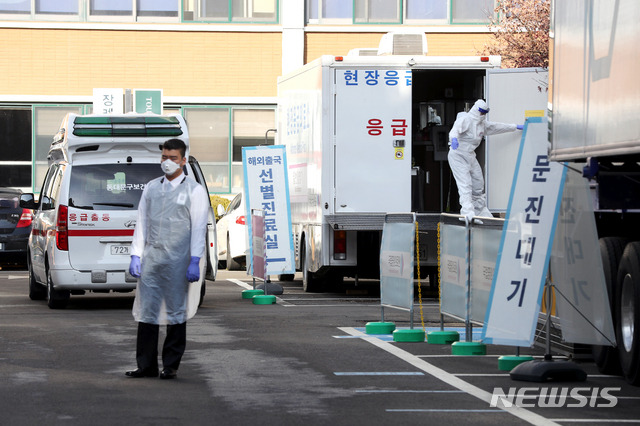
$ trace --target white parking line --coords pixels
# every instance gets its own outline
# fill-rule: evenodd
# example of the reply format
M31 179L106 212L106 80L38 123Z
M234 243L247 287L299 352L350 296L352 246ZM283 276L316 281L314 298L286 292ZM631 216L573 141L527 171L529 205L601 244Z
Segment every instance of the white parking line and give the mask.
M640 423L640 419L596 419L590 418L580 419L574 418L576 419L555 418L557 419L549 419L557 422L568 423L568 422L573 423L596 423L600 424L613 423L633 423L637 424Z
M388 376L390 375L395 376L422 376L425 374L421 372L334 372L334 375L341 376Z
M339 327L340 330L348 334L362 336L362 339L394 355L408 363L440 380L477 398L489 404L491 403L492 394L481 389L469 383L442 369L435 366L420 358L376 337L367 335L351 327ZM553 421L528 410L515 406L510 407L498 407L498 408L532 424L537 425L558 425Z
M436 394L445 393L465 393L460 390L403 390L381 389L377 390L363 389L358 389L354 391L357 393L432 393Z

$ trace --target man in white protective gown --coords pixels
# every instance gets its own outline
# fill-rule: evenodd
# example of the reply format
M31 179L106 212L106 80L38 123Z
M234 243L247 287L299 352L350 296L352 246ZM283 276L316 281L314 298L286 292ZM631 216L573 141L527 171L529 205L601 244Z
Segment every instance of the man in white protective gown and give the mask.
M458 188L461 213L470 222L475 216L488 217L493 217L487 206L486 195L484 189L484 180L482 170L476 158L475 150L480 144L484 136L516 131L524 129L522 125L493 122L486 120L486 115L490 110L485 101L478 99L469 112L459 112L449 135L449 144L448 161Z
M187 160L185 143L179 139L170 139L163 144L161 168L165 175L149 182L144 188L139 205L136 225L131 248L132 255L129 271L132 276L139 277L133 309L133 315L138 324L136 352L137 369L125 372L131 378L158 377L158 345L159 325L167 325L167 332L162 351L162 364L161 379L175 379L186 345L186 321L195 314L195 309L188 306L189 283L200 281L200 259L205 255L205 243L209 200L204 187L182 172Z

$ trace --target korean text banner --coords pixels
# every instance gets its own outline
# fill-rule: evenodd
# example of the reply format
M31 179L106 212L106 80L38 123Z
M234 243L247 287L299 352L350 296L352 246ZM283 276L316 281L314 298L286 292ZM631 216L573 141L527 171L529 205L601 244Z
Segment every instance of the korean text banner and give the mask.
M380 282L381 304L389 306L412 310L413 305L414 291L413 281L414 269L415 223L402 223L384 222L380 258Z
M539 117L527 118L518 156L505 225L503 229L498 257L482 335L483 342L519 346L530 346L533 342L543 288L546 276L566 170L563 164L549 162L547 154L547 120Z
M563 340L568 342L601 345L612 345L615 340L615 336L609 303L602 302L608 300L606 284L593 208L593 202L590 195L589 182L573 169L581 170L582 165L576 164L567 172L550 265L551 279L555 286L557 310Z
M264 243L267 266L266 275L295 274L293 259L293 245L291 229L291 219L287 170L285 147L281 145L269 146L243 147L242 151L247 217L251 217L251 209L263 209L264 217L265 236ZM252 236L251 221L246 221L249 225L248 233ZM252 243L248 259L253 257Z

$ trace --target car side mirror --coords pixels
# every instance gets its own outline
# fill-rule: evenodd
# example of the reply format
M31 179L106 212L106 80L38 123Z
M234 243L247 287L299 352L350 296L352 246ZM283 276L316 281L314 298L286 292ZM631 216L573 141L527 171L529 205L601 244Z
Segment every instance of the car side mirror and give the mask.
M218 204L216 208L217 213L218 217L221 217L226 211L225 207L221 204Z
M38 206L35 200L34 194L30 193L25 193L20 195L19 203L20 207L28 209L34 210L38 208Z

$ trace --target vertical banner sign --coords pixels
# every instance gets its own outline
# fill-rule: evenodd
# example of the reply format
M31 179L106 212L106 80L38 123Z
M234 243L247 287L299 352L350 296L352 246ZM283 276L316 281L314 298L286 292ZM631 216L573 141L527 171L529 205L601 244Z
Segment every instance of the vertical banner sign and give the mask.
M285 147L281 145L267 146L243 147L242 151L247 215L249 218L252 209L259 209L264 211L265 243L265 251L267 266L267 275L291 274L296 273L293 261L293 244L291 228L291 216L289 198L289 193ZM252 258L254 249L251 244L249 258ZM248 233L252 235L252 226L250 222Z
M533 342L540 305L560 203L566 170L563 164L549 162L547 154L547 120L542 118L535 117L527 119L520 146L508 208L505 226L502 233L501 242L482 334L482 340L488 343L521 346L530 346Z
M603 267L588 181L577 172L569 169L565 183L550 265L550 277L557 290L556 302L563 340L570 342L597 345L611 345L615 339L609 303L602 303L608 299Z
M162 89L134 89L134 111L137 113L147 113L162 114L163 104L163 93Z
M251 247L253 248L252 253L252 260L251 264L254 277L259 278L263 280L267 280L264 244L265 244L265 231L263 211L254 209L253 208L251 217L252 241Z
M122 114L124 109L123 107L124 103L123 92L123 88L93 88L93 114Z
M415 223L412 219L411 223L402 223L384 222L380 258L380 280L381 304L409 310L413 308L413 298L414 288L413 283L415 236Z

